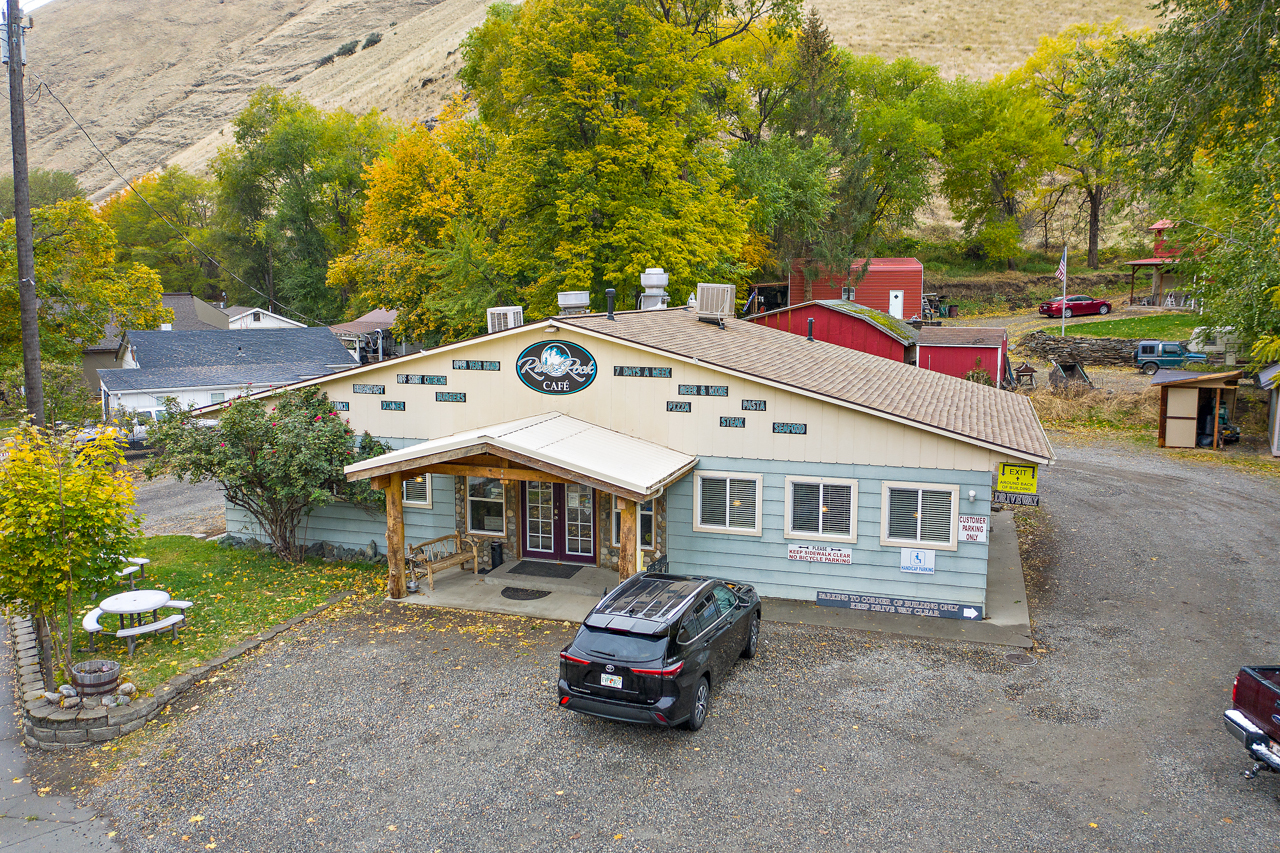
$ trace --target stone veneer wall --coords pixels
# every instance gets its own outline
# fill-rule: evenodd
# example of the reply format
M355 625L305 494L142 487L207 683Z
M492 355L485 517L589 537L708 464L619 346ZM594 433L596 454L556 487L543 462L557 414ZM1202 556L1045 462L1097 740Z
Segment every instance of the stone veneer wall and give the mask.
M508 482L504 488L505 536L501 537L473 533L468 530L467 505L467 477L455 475L455 527L462 535L471 537L479 543L479 570L486 571L491 569L490 543L498 539L504 542L503 555L504 561L513 559L519 552L519 538L521 522L520 511L520 483L514 481Z
M1076 362L1088 365L1134 366L1133 354L1139 343L1139 339L1070 337L1064 338L1035 330L1020 339L1015 349L1015 353L1034 356L1041 359L1057 362Z
M63 708L44 699L44 685L36 644L34 625L29 617L10 617L10 630L13 641L14 662L19 681L18 689L25 743L28 747L49 751L84 748L132 733L160 714L166 706L214 669L218 668L349 596L349 591L333 595L327 602L248 639L216 658L173 677L152 689L149 695L137 694L128 705L109 708Z

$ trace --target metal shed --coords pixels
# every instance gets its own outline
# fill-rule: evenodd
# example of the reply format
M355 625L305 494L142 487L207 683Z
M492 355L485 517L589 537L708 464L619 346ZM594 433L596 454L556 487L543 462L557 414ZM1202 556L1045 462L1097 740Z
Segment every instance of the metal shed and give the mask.
M1209 421L1212 427L1212 442L1209 446L1216 448L1221 446L1220 418L1211 416L1225 406L1230 417L1234 418L1238 383L1243 375L1242 371L1209 374L1189 371L1159 370L1151 380L1152 386L1161 388L1158 434L1158 447L1191 448L1197 447L1198 432L1208 436L1208 427L1201 428L1206 410L1210 413Z
M1268 442L1273 456L1280 456L1280 362L1270 366L1261 371L1257 377L1257 382L1260 388L1269 392Z

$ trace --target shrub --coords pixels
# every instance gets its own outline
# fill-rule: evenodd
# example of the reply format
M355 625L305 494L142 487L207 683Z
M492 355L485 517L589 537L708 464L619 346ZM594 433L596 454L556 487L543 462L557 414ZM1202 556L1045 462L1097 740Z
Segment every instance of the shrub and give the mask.
M343 44L337 49L336 56L343 57L348 56L354 53L359 43L357 39Z
M331 53L323 57L317 61L317 68L323 67L334 62L335 58L335 54Z
M361 49L366 49L376 45L381 41L383 35L379 32L373 32L368 35Z

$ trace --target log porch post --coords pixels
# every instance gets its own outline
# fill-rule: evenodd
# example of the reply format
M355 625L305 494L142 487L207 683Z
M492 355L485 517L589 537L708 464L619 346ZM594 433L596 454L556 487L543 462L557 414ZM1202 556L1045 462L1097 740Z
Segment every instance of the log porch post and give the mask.
M626 498L618 497L620 507L619 548L619 561L618 565L619 583L637 573L638 569L637 524L637 506L635 501Z
M388 597L392 599L403 599L406 595L404 526L403 521L403 474L393 473L389 475L385 490L387 529L386 533L388 566Z

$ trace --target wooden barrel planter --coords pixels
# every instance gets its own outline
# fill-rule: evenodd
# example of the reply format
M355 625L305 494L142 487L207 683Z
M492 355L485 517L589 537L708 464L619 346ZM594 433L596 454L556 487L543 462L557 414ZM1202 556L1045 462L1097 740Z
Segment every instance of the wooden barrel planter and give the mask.
M102 660L91 660L72 665L72 683L80 696L92 696L111 693L117 688L120 671L120 664L114 661Z

